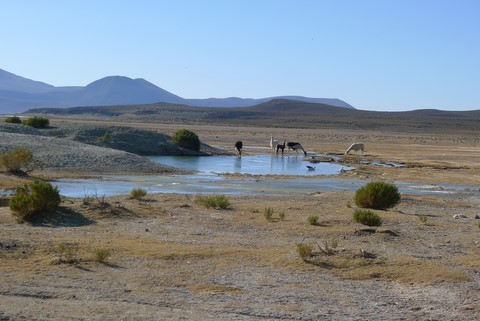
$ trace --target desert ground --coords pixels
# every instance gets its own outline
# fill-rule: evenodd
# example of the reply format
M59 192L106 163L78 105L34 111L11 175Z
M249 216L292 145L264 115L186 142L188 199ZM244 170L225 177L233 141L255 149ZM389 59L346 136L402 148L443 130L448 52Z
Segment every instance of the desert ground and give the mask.
M408 130L383 131L335 128L274 128L203 124L180 124L122 120L120 125L149 130L168 135L182 127L197 133L201 141L217 148L233 151L233 142L243 140L245 154L265 153L272 134L277 140L299 141L309 153L340 156L353 141L363 141L366 146L365 155L347 155L342 162L356 168L338 176L347 179L419 182L426 185L441 183L466 186L453 193L439 193L432 196L404 195L397 206L386 211L374 210L383 220L382 226L371 228L352 221L354 191L296 193L285 196L254 194L227 195L231 205L226 209L207 208L197 202L197 194L149 194L142 200L130 199L129 195L88 198L63 198L59 211L30 224L17 224L10 213L7 195L0 199L0 320L400 320L480 320L480 220L474 217L480 213L480 140L477 132ZM21 177L0 172L0 188L14 187L36 178L50 179L79 173L35 170ZM313 244L314 256L304 261L297 252L298 243ZM94 252L106 248L111 254L103 264L95 259ZM77 119L59 118L51 120L54 126L67 126ZM400 163L403 167L373 166L372 161ZM83 124L110 124L108 120L82 119ZM272 221L265 218L264 210L270 207L274 212ZM307 217L317 215L319 219L316 225L308 224ZM327 254L325 248L336 243L337 247ZM322 180L321 175L310 179Z

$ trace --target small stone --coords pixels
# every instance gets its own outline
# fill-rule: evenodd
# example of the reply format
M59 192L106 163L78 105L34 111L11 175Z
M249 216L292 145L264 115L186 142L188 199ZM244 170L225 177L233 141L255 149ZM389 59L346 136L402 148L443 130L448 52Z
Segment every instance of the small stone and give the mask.
M467 218L467 215L465 214L456 214L452 217L456 219L463 218Z
M480 219L480 214L476 214L474 218L476 219Z

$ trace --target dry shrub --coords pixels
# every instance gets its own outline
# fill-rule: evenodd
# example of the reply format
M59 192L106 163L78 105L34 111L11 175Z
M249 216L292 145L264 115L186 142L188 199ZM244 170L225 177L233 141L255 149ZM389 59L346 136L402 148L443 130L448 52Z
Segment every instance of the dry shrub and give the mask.
M94 261L100 263L105 263L110 255L111 253L109 249L101 248L97 248L93 250L94 257Z
M130 195L132 199L139 200L143 199L147 194L147 191L145 189L139 188L134 188L133 190L132 188Z
M33 156L31 152L26 148L20 147L21 148L16 148L7 152L0 154L0 164L6 168L8 172L17 173L22 171L22 168L27 168L31 164L33 160Z

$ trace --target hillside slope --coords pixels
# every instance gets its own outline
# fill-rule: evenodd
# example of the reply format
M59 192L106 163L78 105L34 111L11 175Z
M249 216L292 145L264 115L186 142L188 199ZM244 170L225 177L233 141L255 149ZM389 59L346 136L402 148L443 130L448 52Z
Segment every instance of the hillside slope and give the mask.
M40 114L67 117L85 117L134 120L143 121L153 121L161 123L192 124L214 124L271 127L300 128L342 128L346 129L383 130L389 131L396 130L402 131L406 130L421 132L453 131L459 133L480 131L480 110L472 111L456 111L422 110L406 112L385 112L365 111L312 103L287 100L280 99L271 101L251 107L221 108L195 107L177 104L155 104L122 106L80 107L61 109L44 108L30 110L27 115Z

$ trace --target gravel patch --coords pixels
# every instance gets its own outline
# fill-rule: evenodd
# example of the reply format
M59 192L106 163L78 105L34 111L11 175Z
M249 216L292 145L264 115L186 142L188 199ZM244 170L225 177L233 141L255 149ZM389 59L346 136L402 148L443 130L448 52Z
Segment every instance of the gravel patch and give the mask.
M0 132L0 151L3 152L19 147L24 147L31 151L35 160L40 164L34 168L49 171L68 171L74 173L114 174L135 173L141 174L154 173L181 173L182 171L174 168L156 163L138 155L118 150L85 144L63 138L57 138L23 134L19 134Z

